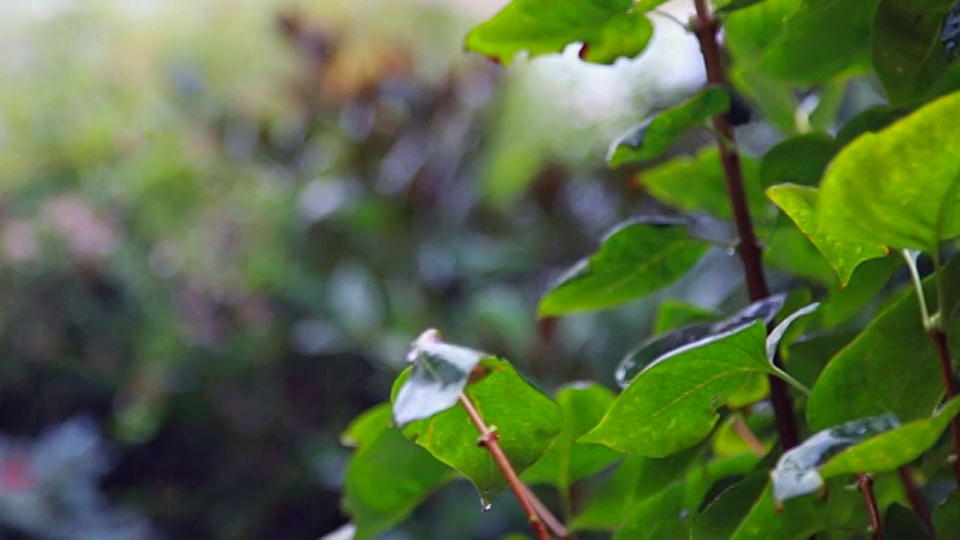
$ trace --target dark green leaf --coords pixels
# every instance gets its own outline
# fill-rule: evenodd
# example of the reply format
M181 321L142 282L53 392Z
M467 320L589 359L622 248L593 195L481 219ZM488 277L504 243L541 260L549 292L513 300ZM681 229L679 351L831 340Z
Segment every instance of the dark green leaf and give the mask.
M817 433L783 454L771 474L774 500L781 501L822 490L825 477L833 476L820 471L823 466L836 454L865 440L891 430L899 426L899 422L893 414L852 421ZM847 472L872 472L870 469Z
M862 136L841 151L830 166L821 185L817 207L820 229L846 240L877 243L899 248L921 249L930 252L936 249L940 241L960 235L960 136L953 119L960 117L960 94L953 94L929 104L880 132Z
M581 311L610 308L644 296L673 282L693 267L707 249L706 242L688 236L688 225L682 220L637 220L621 225L604 240L598 252L575 266L559 280L541 301L538 312L541 317L561 315Z
M836 137L836 142L837 148L842 148L864 133L880 131L892 123L904 116L904 112L886 105L878 105L862 112L850 119L841 129Z
M764 1L766 0L730 0L717 6L715 10L718 13L731 13L735 11L749 7Z
M609 164L613 167L650 160L661 156L673 145L686 130L695 125L704 123L712 117L729 109L730 105L730 95L721 87L711 85L686 101L654 117L650 120L633 129L613 144L607 158Z
M957 489L954 489L944 503L934 509L932 518L938 538L949 538L957 532L960 528L960 496Z
M761 64L770 74L799 85L814 85L840 74L865 70L870 66L871 36L872 26L878 0L803 0L798 8L783 21L782 32L765 50Z
M608 64L620 57L634 57L644 50L653 33L653 27L641 9L635 8L631 0L575 0L547 5L539 0L514 0L491 19L471 30L465 39L467 49L509 64L518 52L526 51L532 56L562 51L569 44L579 42L583 44L580 55L584 60Z
M580 440L600 443L622 451L655 457L663 457L696 444L709 434L717 420L717 408L728 404L731 398L747 388L753 388L771 369L764 350L765 324L758 321L681 348L655 362L638 375L620 396L600 424Z
M842 285L847 285L855 268L865 260L888 255L887 247L879 243L848 240L839 230L821 225L822 220L818 218L818 199L823 197L815 188L787 184L770 187L767 191L768 196L785 212L820 251L837 273Z
M854 338L855 334L849 332L841 333L820 335L796 341L788 348L783 356L786 371L807 387L812 387L823 369L834 355Z
M562 411L562 428L556 440L544 456L524 473L523 478L528 484L548 483L566 491L574 482L591 475L612 464L621 455L604 446L581 443L573 444L573 441L594 427L600 420L615 400L611 391L595 383L574 383L557 390L556 399Z
M904 422L929 417L944 391L935 350L921 322L915 292L909 290L881 313L846 347L833 357L818 379L807 404L808 426L817 431L849 421L891 412ZM960 282L948 279L946 295L947 306L953 308L960 303ZM951 348L960 347L960 321L952 320L947 329ZM928 303L933 297L934 285L932 277L923 281ZM956 275L959 263L954 259L943 271L950 275Z
M814 186L818 184L825 168L833 157L837 150L834 140L828 135L817 133L810 133L787 139L772 148L763 156L760 167L761 180L764 186L771 186L775 184L787 183Z
M900 538L914 540L933 540L926 527L918 516L910 510L899 504L894 503L886 510L883 523L884 532L887 537L895 539Z
M459 396L466 384L473 368L487 355L475 350L443 342L436 330L431 329L424 332L418 337L408 354L408 360L414 364L409 376L399 390L393 401L394 420L401 427L412 421L429 417L457 404Z
M685 326L669 333L651 338L626 356L618 367L615 374L617 381L622 387L626 387L642 371L665 356L682 347L696 343L741 327L750 322L761 320L766 324L771 323L784 304L786 297L781 293L754 303L727 319L716 323Z
M721 313L675 299L667 299L660 304L654 324L653 334L657 335L685 326L697 323L714 322L722 317Z
M714 147L707 147L693 157L680 157L640 172L637 176L637 182L653 196L664 203L685 211L707 214L719 218L728 219L732 217L724 173L718 150ZM759 175L759 167L757 161L741 155L745 188L752 215L758 219L765 219L769 207L761 189Z
M873 39L873 61L875 69L892 104L896 105L911 104L923 99L930 89L945 73L948 65L947 57L941 46L941 29L947 12L952 6L942 4L941 9L918 10L917 0L881 0L874 22Z
M518 475L524 471L544 454L559 433L561 425L561 413L557 404L521 378L508 362L487 356L477 365L481 373L478 380L468 385L465 392L487 424L498 429L500 444ZM488 501L505 488L506 484L501 472L485 449L477 446L478 432L463 408L458 406L446 410L427 419L414 421L402 430L405 435L430 452L434 457L460 472L472 481L483 499ZM408 369L397 380L393 388L399 388L411 373Z
M614 536L614 540L647 540L661 538L685 538L688 534L689 514L693 512L703 495L702 489L698 490L700 486L690 485L686 482L680 482L669 486L659 493L644 499L630 509L629 514L623 525ZM690 500L694 500L692 509L687 506Z
M778 221L768 238L766 248L763 253L765 262L773 267L787 271L799 277L805 278L814 282L830 286L839 286L839 282L836 272L816 246L811 241L789 218L783 218Z
M433 491L454 477L453 472L423 449L407 440L399 430L390 426L390 408L388 404L373 409L356 420L344 434L344 438L358 444L359 448L351 458L345 473L343 508L356 524L355 538L359 540L372 538L402 521Z
M844 323L861 312L875 300L890 280L896 271L903 263L901 258L892 255L885 257L864 261L854 272L849 283L843 288L838 287L831 291L828 300L824 302L820 314L820 325L824 328L832 328Z

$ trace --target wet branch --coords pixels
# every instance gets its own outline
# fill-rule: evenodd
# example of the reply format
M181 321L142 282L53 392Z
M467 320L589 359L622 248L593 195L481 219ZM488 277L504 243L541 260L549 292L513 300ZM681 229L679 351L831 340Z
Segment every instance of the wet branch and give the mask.
M757 301L769 296L769 290L764 275L761 252L754 230L747 203L740 160L736 147L734 129L724 114L714 116L713 121L735 223L740 241L738 252L742 261L747 287L751 301ZM718 24L710 11L706 0L695 0L696 16L693 25L700 44L709 84L726 85L717 38ZM788 450L798 445L800 441L792 402L785 382L772 374L769 378L771 403L774 410L782 448ZM783 368L778 354L773 363L779 368Z
M956 386L954 380L952 366L947 339L945 333L939 328L933 326L928 332L936 348L941 367L942 374L945 386L945 396L948 401L952 399L956 396ZM953 462L953 467L958 487L960 484L960 417L954 417L951 423L951 431L954 448L957 455ZM941 304L940 309L942 318L943 308Z
M884 540L885 536L878 506L873 491L873 480L868 474L859 474L857 481L857 486L863 495L865 501L869 512L870 524L872 530L874 540Z
M567 530L562 524L518 477L499 443L499 437L496 431L487 426L472 402L465 394L461 393L458 400L466 410L472 422L481 434L477 443L488 451L500 469L530 522L538 540L546 540L550 538L547 528L548 525L555 535L562 537L567 537Z

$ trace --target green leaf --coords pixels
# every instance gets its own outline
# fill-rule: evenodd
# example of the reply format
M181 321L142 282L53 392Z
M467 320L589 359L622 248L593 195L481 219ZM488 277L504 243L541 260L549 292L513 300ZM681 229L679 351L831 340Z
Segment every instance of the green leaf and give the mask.
M732 219L732 213L726 187L726 181L718 150L714 147L706 147L693 157L679 157L638 173L636 181L654 197L664 203L682 210L690 212L703 213L723 219ZM756 219L763 219L767 217L768 203L764 198L760 183L758 162L751 158L741 155L741 161L747 198L751 213Z
M928 530L917 514L899 504L893 503L887 510L884 516L883 526L885 535L890 538L908 538L912 540L933 540Z
M819 250L803 232L788 218L779 219L768 238L766 248L763 253L764 259L771 267L779 268L797 276L819 283L835 287L839 282L836 272Z
M598 252L577 264L558 281L542 300L539 307L539 316L544 317L562 315L580 311L610 308L644 296L673 282L693 267L708 248L704 241L689 237L687 222L680 220L660 220L634 220L621 225L604 240Z
M406 359L414 364L409 376L400 388L393 400L394 419L398 426L403 426L415 420L426 418L456 405L474 367L487 355L481 352L443 342L436 330L431 329L424 332L416 339Z
M500 444L517 473L521 474L544 454L553 442L561 429L561 412L557 404L521 378L508 362L487 356L480 362L478 380L468 385L464 390L488 426L497 428ZM428 450L434 457L460 472L474 483L482 499L489 501L508 485L501 472L487 451L477 445L478 432L462 407L452 407L427 419L414 421L403 429L403 434ZM409 368L395 382L394 389L402 386L410 373Z
M954 489L943 504L934 508L932 518L935 530L938 538L948 538L960 529L960 494L957 489Z
M344 486L343 509L354 521L357 527L355 537L359 540L374 538L384 531L403 521L429 494L454 477L452 471L421 448L406 439L398 429L388 426L391 420L389 403L369 411L356 420L344 434L344 438L360 445L359 449L353 454L346 468Z
M675 299L666 299L660 304L654 324L653 334L658 335L678 328L696 323L714 322L721 318L721 313Z
M823 304L820 314L820 325L824 328L834 328L846 322L853 317L863 312L866 307L875 301L895 273L903 265L902 260L894 255L865 261L854 271L848 286L831 291L828 299Z
M917 300L911 287L906 293L876 317L852 342L833 357L818 379L808 400L806 413L809 427L817 431L849 421L893 412L902 422L928 417L942 396L943 386L936 352L921 322ZM947 314L952 312L960 302L960 282L948 279L946 295ZM946 329L951 348L960 347L960 321L954 318ZM925 295L930 302L935 289L932 276L924 280ZM955 258L943 270L947 275L956 275L960 263Z
M764 186L771 186L775 184L786 183L814 186L818 184L825 168L835 154L837 150L834 140L830 136L819 133L809 133L784 140L772 148L763 156L760 167L760 176Z
M764 1L766 0L730 0L726 2L722 2L715 8L715 12L726 14L749 7Z
M873 39L873 64L892 104L896 105L916 103L924 98L932 87L947 71L948 61L941 45L941 30L946 14L952 6L942 2L938 9L918 10L917 0L881 0L874 22Z
M840 451L868 439L898 427L900 423L894 415L888 415L856 420L819 432L783 454L771 474L774 500L779 502L792 498L822 490L825 484L823 479L831 475L819 471L831 457ZM866 469L851 472L873 472Z
M566 493L574 482L598 472L610 465L619 458L620 454L604 446L579 443L574 445L573 441L590 430L598 423L614 401L614 395L610 390L596 383L573 383L558 390L556 398L562 412L562 428L554 443L541 459L532 466L523 474L523 479L529 484L546 483L556 486Z
M344 446L355 447L355 448L365 446L375 439L383 430L385 426L389 426L392 422L392 409L390 403L383 403L367 410L353 420L345 431L341 435L340 441Z
M786 184L771 187L767 191L767 196L790 217L798 227L820 251L837 273L842 285L847 285L856 267L865 260L888 255L887 247L879 243L849 241L836 229L823 226L822 220L818 218L818 200L825 197L814 188Z
M584 43L580 53L582 59L593 62L610 64L619 57L635 57L644 50L653 33L653 26L643 13L643 9L635 8L631 0L573 0L560 3L545 3L541 0L514 0L492 18L471 30L466 37L466 48L508 65L520 51L527 51L531 56L560 52L570 43ZM646 1L652 5L659 3Z
M866 70L870 65L871 37L874 15L879 0L803 0L799 7L783 21L782 32L766 47L761 64L770 74L798 85L815 85L838 75Z
M846 240L877 243L897 248L918 249L930 252L936 249L940 241L960 236L960 132L955 127L954 119L960 116L960 94L953 94L934 101L879 133L863 135L841 151L828 169L820 189L817 211L820 228Z
M836 144L838 148L842 148L864 133L880 131L907 114L899 109L893 108L887 105L878 105L865 110L847 121L836 136Z
M849 332L824 334L798 340L791 345L783 356L786 371L807 387L812 387L832 356L845 346L854 338L855 334Z
M669 150L685 131L695 125L704 123L711 118L728 110L730 106L730 97L726 90L718 86L709 86L688 100L656 116L633 129L613 143L607 158L608 163L613 167L646 161L659 157Z
M678 349L739 328L750 322L760 320L769 325L782 308L786 299L785 295L777 294L754 303L727 319L714 323L685 326L669 333L652 337L626 356L616 370L615 376L620 387L627 387L635 377L645 369Z
M847 449L830 459L821 470L821 474L827 477L848 473L868 471L872 473L889 472L913 461L934 445L953 419L960 411L960 397L947 403L930 418L909 422L893 430L871 438Z
M718 418L717 409L727 404L731 397L758 384L757 380L771 370L764 351L765 325L760 320L681 348L653 363L640 373L618 398L600 424L579 441L600 443L621 451L656 457L663 457L696 444L709 434Z
M650 540L660 538L685 538L688 534L688 516L696 507L700 500L695 500L693 509L686 506L689 500L702 498L704 490L683 481L669 486L659 493L641 501L632 508L624 524L614 535L614 540Z

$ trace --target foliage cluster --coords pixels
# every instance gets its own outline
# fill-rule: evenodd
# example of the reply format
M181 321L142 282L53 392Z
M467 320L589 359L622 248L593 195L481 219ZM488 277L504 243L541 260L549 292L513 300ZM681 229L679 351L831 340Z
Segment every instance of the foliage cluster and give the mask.
M610 165L629 168L647 193L678 212L641 216L617 226L594 251L554 282L538 304L542 320L624 305L663 289L691 271L710 249L737 246L750 303L724 314L676 301L661 305L653 336L626 355L616 372L619 393L592 382L569 383L547 396L503 358L444 342L434 330L423 333L409 353L410 367L396 379L391 399L360 416L342 436L356 450L347 468L343 506L353 519L357 538L370 538L404 520L426 496L456 478L470 479L485 505L510 487L538 537L613 531L615 538L898 538L951 537L957 531L960 434L952 354L960 347L960 272L955 257L960 227L960 94L960 69L951 64L958 16L952 0L747 0L691 1L697 13L687 28L699 38L710 85L684 102L649 119L612 145ZM584 62L609 63L644 52L660 0L516 0L467 35L467 48L507 65L521 52L535 57L576 46ZM756 156L740 151L728 113L733 91L746 97L782 140ZM662 159L682 134L709 121L717 142L689 156ZM854 111L844 98L852 80L876 80L885 95L884 104ZM557 520L529 486L558 503L563 520ZM771 292L764 264L778 269ZM721 27L727 59L716 42Z

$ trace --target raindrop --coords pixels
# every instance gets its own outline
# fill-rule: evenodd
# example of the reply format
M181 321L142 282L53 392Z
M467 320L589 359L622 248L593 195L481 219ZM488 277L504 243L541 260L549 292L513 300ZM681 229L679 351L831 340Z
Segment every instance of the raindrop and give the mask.
M735 247L728 247L727 249L726 247L725 253L729 256L733 256L736 254L736 250Z
M686 519L689 515L689 511L686 509L682 509L679 514L680 519L682 520Z
M492 503L485 500L485 499L481 498L481 509L483 513L489 512L492 508Z

